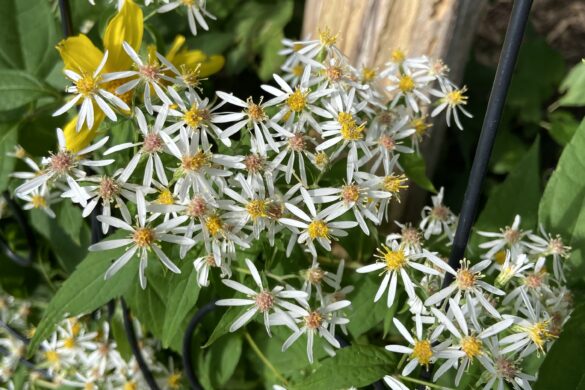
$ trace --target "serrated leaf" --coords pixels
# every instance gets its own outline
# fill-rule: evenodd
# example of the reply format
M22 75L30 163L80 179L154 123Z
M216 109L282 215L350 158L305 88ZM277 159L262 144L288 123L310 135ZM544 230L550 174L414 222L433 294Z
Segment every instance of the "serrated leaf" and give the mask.
M400 155L399 162L403 169L407 177L420 187L431 192L435 193L437 192L433 184L430 180L426 175L426 167L425 162L421 155L414 153L405 153Z
M42 97L51 96L52 92L40 81L29 73L23 71L17 70L0 69L0 111L5 111L18 108L34 101Z
M386 375L392 372L395 367L395 360L391 353L380 347L368 345L353 345L337 351L335 356L324 361L313 373L303 380L293 385L292 389L312 390L329 389L333 390L354 387L358 388L372 384Z
M110 279L104 280L105 272L111 264L111 260L115 259L123 253L125 248L117 248L117 249L100 252L90 252L69 277L61 286L49 304L35 332L28 349L29 356L33 355L42 341L49 337L57 324L65 315L74 316L92 311L104 305L111 300L124 294L129 287L136 283L136 279L138 267L138 261L132 261L125 266ZM126 236L126 232L120 231L108 238L122 238Z
M582 177L585 169L585 119L576 131L574 136L564 149L557 166L546 187L539 206L539 221L551 234L560 234L573 249L571 256L565 263L568 268L567 276L570 283L583 282L585 269L585 182Z
M571 69L571 70L560 85L559 92L564 93L558 102L560 106L585 106L585 62L582 62Z

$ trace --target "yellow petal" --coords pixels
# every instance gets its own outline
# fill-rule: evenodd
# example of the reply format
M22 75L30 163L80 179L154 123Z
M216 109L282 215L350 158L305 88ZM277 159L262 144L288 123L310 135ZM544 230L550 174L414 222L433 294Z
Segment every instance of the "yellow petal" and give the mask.
M62 40L56 47L62 58L66 68L81 73L91 73L98 67L103 56L102 51L96 47L86 35L80 34L80 35Z
M107 67L108 72L114 71L127 70L133 62L123 49L122 45L125 40L134 50L138 52L142 43L143 31L143 14L142 9L131 0L126 0L120 11L111 19L106 28L103 40L104 46L109 52L109 57Z
M72 152L76 152L88 146L98 133L98 129L101 123L104 119L104 113L96 109L95 113L93 129L89 129L85 123L78 133L76 130L76 125L78 117L77 115L69 122L66 125L63 129L66 143L66 148Z
M205 61L201 63L200 74L201 77L206 77L215 73L219 72L223 67L225 63L225 58L221 55L213 55L208 57Z
M170 62L174 64L175 62L175 58L181 48L184 44L186 39L185 38L185 37L181 35L177 35L171 45L171 47L165 56L169 61Z
M184 50L175 55L174 61L171 62L179 68L184 67L191 69L195 69L200 64L201 66L199 76L202 77L206 77L219 71L224 66L225 60L223 56L217 55L208 56L200 50Z

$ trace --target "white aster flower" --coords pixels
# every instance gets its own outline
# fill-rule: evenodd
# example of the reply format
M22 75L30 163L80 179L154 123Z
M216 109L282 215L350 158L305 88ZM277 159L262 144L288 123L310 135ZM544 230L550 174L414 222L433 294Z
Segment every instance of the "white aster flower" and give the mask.
M144 156L146 156L146 163L143 175L142 185L147 188L151 186L154 173L159 181L163 186L168 186L168 180L165 172L165 168L160 156L161 153L174 154L178 154L179 152L175 144L167 133L162 130L168 111L168 106L164 106L159 112L153 125L149 126L143 113L138 107L135 110L135 116L143 141L135 143L123 143L112 147L105 151L104 155L139 146L141 147L128 163L119 176L118 181L123 182L127 182Z
M232 274L230 269L227 265L226 262L220 263L217 262L216 257L212 254L208 254L205 256L199 257L193 262L194 266L197 273L197 282L200 287L207 287L209 284L209 274L212 269L217 267L221 269L221 278L226 277L230 278Z
M446 263L430 252L424 250L419 253L412 253L406 248L396 241L392 241L390 247L384 245L376 250L378 253L374 256L378 259L375 263L358 268L355 272L362 273L381 271L380 275L385 274L380 286L374 298L374 302L377 302L388 289L387 306L391 307L394 302L398 278L399 275L409 297L416 297L415 286L408 274L407 269L412 268L428 275L441 275L441 273L435 269L419 263L414 260L425 259L429 261L437 267L446 271L449 267Z
M465 354L461 360L457 357L448 358L437 370L433 378L434 383L447 371L452 367L459 365L455 379L455 385L458 386L463 375L468 369L475 359L478 359L485 368L489 370L490 362L488 351L484 346L485 340L489 337L493 336L509 328L513 323L513 319L505 319L494 324L484 329L473 325L474 329L470 330L463 312L459 306L453 299L449 299L449 310L448 314L452 314L455 319L457 325L446 315L441 311L433 307L431 310L440 323L450 332L455 339L456 343L452 348L458 349Z
M144 62L131 46L125 40L122 45L124 50L134 63L136 70L132 70L109 73L103 76L104 81L109 81L132 78L117 88L116 93L121 95L130 91L142 84L144 90L143 95L143 100L147 111L151 114L153 113L153 107L151 97L151 87L156 94L163 103L167 105L172 105L171 101L165 93L163 89L163 81L169 82L175 84L180 81L167 75L168 72L178 76L180 75L179 71L163 56L156 51L156 58L150 58Z
M264 287L259 273L252 261L246 258L246 264L254 281L259 289L257 292L242 284L229 279L221 280L225 285L239 292L246 294L249 299L243 299L235 298L218 300L215 305L224 306L252 306L230 326L230 332L233 332L245 325L256 313L260 312L263 316L264 323L269 336L271 335L270 326L284 323L295 331L299 331L293 318L288 314L288 310L300 314L304 313L304 309L285 300L290 299L305 300L308 296L305 292L285 289L281 286L274 287L271 291Z
M464 352L448 349L449 341L434 345L438 335L432 335L427 338L423 337L423 328L417 327L416 331L416 337L413 337L399 320L395 317L393 322L399 332L408 342L412 346L394 345L387 345L385 348L389 351L409 355L409 363L406 364L402 372L402 376L408 376L418 365L428 367L439 359L459 358L464 356Z
M315 335L318 335L323 338L331 345L336 348L340 348L340 343L330 331L331 326L347 324L350 321L345 317L334 315L334 313L351 305L351 301L343 300L326 305L321 306L315 310L311 310L308 306L304 309L290 313L295 319L303 324L301 328L293 333L284 343L282 347L282 352L287 349L305 333L307 336L307 355L310 363L313 363L313 347Z
M487 299L484 295L485 292L497 295L505 295L505 292L481 280L485 276L480 272L486 269L492 264L492 260L484 260L470 267L467 259L461 260L459 269L456 271L447 264L444 264L444 269L453 276L455 280L449 285L431 296L425 301L425 305L429 306L433 306L452 296L455 292L455 301L459 302L461 298L465 298L470 315L473 320L477 320L477 313L476 315L472 297L477 299L489 314L496 318L501 318L501 315Z
M492 239L479 245L480 248L489 250L484 255L485 258L493 258L497 252L506 248L510 250L513 257L525 251L528 247L524 239L532 231L524 231L520 229L521 217L516 214L512 226L507 226L498 233L494 232L479 231L478 234L484 237Z
M101 74L108 57L108 51L106 50L99 65L92 74L80 74L68 69L64 70L65 74L75 85L66 88L66 91L76 95L59 109L53 113L53 116L57 116L66 112L76 105L82 99L81 107L80 107L76 124L76 130L79 131L85 123L89 129L93 128L95 115L94 110L94 102L112 122L117 120L117 116L108 103L108 102L122 110L128 111L129 107L126 103L114 94L106 90L101 88L102 84L108 81Z
M35 189L31 192L27 194L17 194L18 197L26 202L23 208L24 210L39 209L46 213L50 218L55 218L55 212L51 209L51 205L55 203L59 200L60 196L58 193L53 193L49 190L46 184Z
M313 257L317 256L316 249L314 243L315 240L325 249L331 251L331 238L336 236L341 237L348 235L343 229L349 229L356 226L358 222L348 221L332 221L340 215L328 215L322 211L317 213L314 203L306 189L301 187L300 190L305 204L309 210L311 217L299 208L291 203L285 203L285 207L301 221L288 218L280 218L279 221L284 224L296 228L303 229L298 239L298 243L305 243Z
M25 195L42 186L50 184L57 180L65 180L69 187L81 197L85 196L76 180L85 176L85 172L79 168L88 167L97 167L109 165L115 160L91 160L83 158L88 154L102 147L108 141L108 137L104 137L100 141L77 152L72 152L67 149L64 134L62 130L58 128L57 133L59 148L58 152L47 157L43 158L41 173L16 188L15 194ZM82 206L85 206L85 201L81 201Z
M429 94L439 97L438 105L431 113L431 117L434 117L446 109L446 122L448 126L451 126L451 117L453 117L457 126L460 130L464 130L460 120L459 115L459 111L464 115L470 118L474 117L463 107L467 104L468 97L464 95L467 90L465 86L459 89L450 83L439 83L441 90L439 91L434 89L430 90Z
M109 250L122 247L127 247L126 251L109 267L104 276L106 280L111 277L130 261L136 255L140 258L139 275L140 285L144 290L146 286L145 268L147 267L149 252L153 251L166 268L175 273L181 273L180 269L172 262L162 250L158 243L161 241L182 245L188 245L193 244L193 240L180 236L168 233L186 221L189 216L183 216L171 219L155 227L147 226L146 219L146 204L143 193L139 190L136 193L138 223L136 227L131 226L126 222L120 219L106 216L99 216L98 220L116 228L122 229L130 232L130 237L123 239L109 240L105 240L90 246L87 250L94 251Z
M408 106L417 114L420 110L419 101L426 104L430 104L431 101L427 95L426 90L431 82L435 80L434 76L429 75L426 69L414 71L404 66L400 72L388 76L391 82L386 88L387 91L395 93L390 106L392 108L397 105L401 98L404 98L406 105Z
M422 218L419 227L424 233L424 238L428 239L433 235L440 235L445 233L451 242L454 235L454 226L457 220L457 219L450 209L443 204L444 189L442 186L436 196L431 196L432 206L425 206L421 212Z

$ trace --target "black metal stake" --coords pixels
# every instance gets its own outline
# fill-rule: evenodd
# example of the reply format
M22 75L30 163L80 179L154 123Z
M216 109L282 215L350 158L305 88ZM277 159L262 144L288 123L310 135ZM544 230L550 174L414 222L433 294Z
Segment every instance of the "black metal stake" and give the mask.
M460 262L464 257L473 224L476 216L481 189L486 174L489 161L510 83L522 41L532 2L532 0L515 0L513 6L499 60L486 111L467 186L449 259L449 265L456 270L460 268ZM422 371L420 377L425 380L430 380L433 370L433 365ZM446 272L442 287L445 288L453 282L455 276ZM418 389L426 388L422 385Z
M61 23L64 37L67 38L73 34L73 27L70 6L68 0L59 0L59 7L61 18Z
M519 51L532 2L532 0L515 0L513 6L494 81L490 95L477 147L470 174L449 259L449 265L455 269L459 269L459 263L463 259L470 235L471 229L476 216L480 193L487 169L496 134L502 113L512 75ZM453 280L453 275L447 273L444 280L443 286L449 285Z

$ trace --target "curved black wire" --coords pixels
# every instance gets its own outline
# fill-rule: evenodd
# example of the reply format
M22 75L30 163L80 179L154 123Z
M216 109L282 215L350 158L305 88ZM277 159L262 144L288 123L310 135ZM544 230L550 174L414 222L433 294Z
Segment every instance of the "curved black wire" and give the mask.
M12 261L20 266L27 267L31 265L36 254L37 250L37 245L35 236L22 210L19 206L10 196L9 191L5 191L1 194L12 213L14 218L18 224L27 241L28 247L28 257L25 258L16 253L10 246L4 237L0 236L0 247L6 256Z
M201 307L194 315L189 323L184 335L182 352L183 368L190 386L194 390L203 390L203 388L198 380L193 368L193 362L191 350L191 346L195 328L202 321L205 316L217 308L214 299L211 302Z
M144 379L151 390L160 390L160 389L142 354L138 342L135 331L128 308L123 298L121 298L121 304L123 317L124 327L132 352L142 373Z

